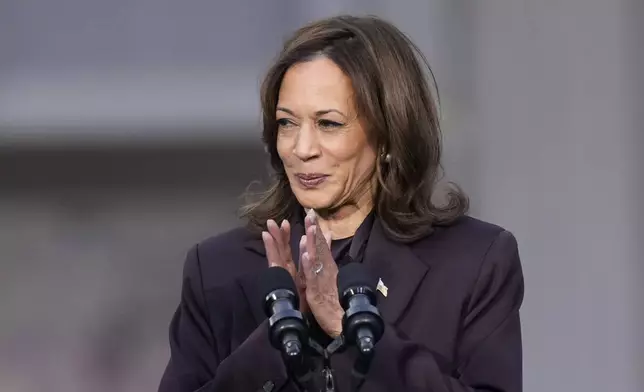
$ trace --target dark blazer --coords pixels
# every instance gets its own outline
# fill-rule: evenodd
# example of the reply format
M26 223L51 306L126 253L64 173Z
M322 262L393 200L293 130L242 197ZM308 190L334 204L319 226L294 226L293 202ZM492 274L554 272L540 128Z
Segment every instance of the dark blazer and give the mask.
M522 391L522 352L519 310L523 297L523 277L516 241L512 234L499 227L466 216L449 227L437 227L434 233L408 246L389 240L376 217L365 251L364 263L388 288L388 296L379 295L378 306L386 323L385 333L376 346L376 355L361 391L411 391L454 392L477 391L518 392ZM286 370L279 353L269 344L267 323L253 279L267 266L261 238L244 229L239 228L203 241L189 251L184 269L181 300L170 326L171 357L159 387L159 392L296 391L295 386L287 380ZM349 391L353 355L350 351L331 357L338 391Z

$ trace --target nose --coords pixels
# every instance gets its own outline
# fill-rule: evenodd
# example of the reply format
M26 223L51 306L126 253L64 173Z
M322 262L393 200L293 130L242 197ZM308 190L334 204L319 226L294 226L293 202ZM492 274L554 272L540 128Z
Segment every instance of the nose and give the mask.
M303 125L299 130L294 147L293 152L297 157L303 161L307 161L315 158L320 155L320 151L315 128L309 125Z

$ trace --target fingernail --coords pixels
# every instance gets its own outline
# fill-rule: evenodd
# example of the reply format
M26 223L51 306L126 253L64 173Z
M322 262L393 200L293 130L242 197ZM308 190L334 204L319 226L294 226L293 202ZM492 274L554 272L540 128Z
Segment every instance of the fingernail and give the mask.
M268 232L264 231L262 231L262 238L265 242L266 241L270 238L270 234Z

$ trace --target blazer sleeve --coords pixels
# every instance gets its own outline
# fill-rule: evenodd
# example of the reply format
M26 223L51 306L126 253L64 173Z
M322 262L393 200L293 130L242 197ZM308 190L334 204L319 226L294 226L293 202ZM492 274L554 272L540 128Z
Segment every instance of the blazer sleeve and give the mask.
M160 383L158 392L208 392L235 391L243 392L276 391L285 386L287 378L286 370L279 352L269 344L267 320L260 324L240 346L224 358L218 355L218 344L229 345L230 341L223 341L225 337L218 338L212 331L230 330L224 324L232 322L224 317L209 319L208 314L217 314L217 304L207 303L202 284L201 270L199 264L198 245L189 250L184 266L180 303L170 323L170 358Z
M504 231L497 236L485 256L463 317L457 353L457 366L450 365L428 349L405 338L391 326L387 326L367 375L363 390L383 391L472 392L477 391L522 392L522 347L519 309L523 299L524 283L516 240L511 233Z

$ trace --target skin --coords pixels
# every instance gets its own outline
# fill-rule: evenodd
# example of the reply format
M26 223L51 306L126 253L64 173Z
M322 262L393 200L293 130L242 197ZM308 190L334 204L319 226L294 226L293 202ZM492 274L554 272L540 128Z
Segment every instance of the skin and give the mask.
M305 234L301 239L299 245L301 268L297 269L292 257L289 243L291 230L289 222L284 221L279 224L272 220L267 221L267 231L262 233L269 266L280 266L288 270L294 278L300 295L300 310L312 312L321 328L331 337L338 337L342 332L342 317L344 312L339 303L336 282L338 269L329 249L330 240L351 237L372 209L372 193L377 152L356 112L353 98L354 94L350 79L330 59L319 57L310 61L297 64L287 70L280 88L276 114L279 126L277 140L277 150L285 169L292 190L300 204L308 211L305 221ZM297 173L319 173L326 176L322 183L313 187L302 185ZM320 274L313 273L319 266L323 266Z

